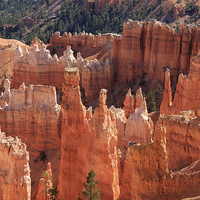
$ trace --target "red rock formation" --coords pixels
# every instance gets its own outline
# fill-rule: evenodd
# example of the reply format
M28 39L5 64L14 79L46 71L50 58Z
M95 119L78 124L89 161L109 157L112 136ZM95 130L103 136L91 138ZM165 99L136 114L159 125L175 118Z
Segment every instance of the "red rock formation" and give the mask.
M80 54L77 58L77 61L74 57L70 46L67 47L67 50L63 51L64 55L59 58L55 54L53 58L52 58L49 52L43 44L43 48L40 52L36 44L33 50L30 54L26 47L22 56L22 50L19 46L15 51L14 62L14 74L11 86L13 88L17 88L21 85L21 80L24 80L26 85L33 84L51 85L56 87L58 96L58 101L60 101L61 90L64 79L63 73L65 66L72 67L76 66L80 69L81 77L81 82L80 84L85 91L85 95L87 102L91 102L98 97L98 93L101 88L111 88L113 80L113 75L114 71L113 68L112 61L108 59L105 63L100 62L96 60L93 60L89 62L82 60Z
M135 109L140 108L142 104L143 100L143 97L141 88L139 88L136 92L135 98L134 95L131 94L131 89L128 90L128 92L124 101L124 106L123 110L125 111L125 115L127 119L129 117L132 112L132 115L135 111Z
M100 91L99 106L95 109L94 114L91 118L87 118L86 109L81 102L80 89L78 83L80 79L78 69L76 68L65 68L65 83L63 83L63 100L61 104L63 111L62 135L61 144L61 155L60 166L59 183L60 199L76 199L80 196L82 196L83 183L85 182L87 174L92 168L96 175L96 179L99 180L98 186L101 187L101 195L102 199L117 199L119 195L118 165L117 156L117 151L116 147L117 143L117 131L115 125L115 118L113 113L109 111L105 104L106 98L106 89ZM91 113L91 108L89 112Z
M172 95L171 88L170 73L169 69L166 69L165 76L165 83L163 93L163 98L160 108L160 114L165 114L163 115L168 116L170 114L171 110L170 107L171 109L172 103Z
M169 71L166 72L165 79L165 87L163 95L163 100L161 104L161 106L160 113L165 115L166 116L172 114L180 114L181 111L186 110L194 110L196 114L197 114L199 106L200 106L200 98L198 94L200 90L200 85L199 87L200 80L200 76L199 72L200 66L200 55L198 55L193 58L192 59L190 70L190 71L187 77L182 74L179 75L178 84L177 82L176 91L174 97L173 104L171 101L171 90L170 79L170 75Z
M0 132L0 165L1 167L0 172L1 170L0 179L0 200L26 199L29 200L31 199L31 180L30 176L29 159L29 153L26 149L26 147L25 143L22 143L20 139L17 138L19 137L14 138L10 137L6 137L5 133Z
M27 87L23 83L18 90L11 90L11 92L9 104L2 109L0 109L0 123L3 131L6 131L9 136L17 136L21 138L23 142L26 142L28 149L32 153L37 153L38 151L42 151L46 149L53 149L60 148L60 132L61 120L60 122L61 113L60 106L57 104L55 87L49 86L45 86L37 85L35 86L31 85Z
M127 144L128 140L127 142L127 137L125 137L125 131L127 120L125 116L125 111L120 108L116 108L112 105L109 109L111 111L115 113L116 121L116 127L118 134L118 141L117 146L119 149L123 148L125 144Z
M129 147L127 157L125 162L131 162L133 167L132 166L131 189L131 198L137 200L142 198L149 199L182 199L188 197L198 196L200 194L199 189L199 178L200 172L188 174L180 173L175 173L169 172L168 167L168 155L166 149L166 132L164 128L160 127L155 131L154 136L154 142L147 144L137 144Z
M83 65L83 61L81 66L79 65L76 66L82 71L81 78L81 84L82 90L84 87L85 95L87 102L90 102L96 98L98 98L99 90L102 88L110 89L112 87L114 70L113 68L112 61L111 62L108 58L107 61L105 63L99 62L99 61L95 59L96 60L91 60L89 64L85 66Z
M200 131L198 126L200 119L199 117L195 119L194 112L194 111L185 111L178 115L172 115L165 117L160 116L159 123L166 128L166 130L167 136L166 134L167 142L167 150L169 158L169 169L175 171L187 166L200 158L199 156L200 152L200 148L199 144L200 144L199 136L198 136Z
M139 143L149 143L151 140L153 132L153 123L149 117L148 119L148 114L146 106L146 102L147 101L143 100L141 107L137 109L136 110L134 114L131 114L127 121L126 126L125 133L125 137L130 141L136 142Z
M66 32L62 35L64 36L60 36L60 32L56 32L51 36L50 41L50 46L53 47L64 47L69 45L73 47L84 46L85 46L89 49L91 49L95 47L103 47L107 45L109 43L113 42L115 38L119 38L122 36L115 34L111 33L103 34L98 34L95 38L93 34L89 33L90 34L83 32L78 34L78 36L76 32L72 37L72 35L71 33L67 34Z
M199 34L200 28L191 28L187 26L181 27L180 33L176 34L168 25L155 21L141 22L128 20L128 21L124 23L123 28L122 39L115 39L113 43L112 54L115 69L118 75L118 81L124 83L128 80L129 81L135 78L138 78L145 75L152 79L158 79L164 82L164 73L166 68L170 68L172 76L172 79L175 80L179 73L188 73L190 62L190 58L197 54L200 49Z
M47 165L47 170L42 172L44 173L40 176L42 176L40 180L39 181L38 193L36 197L37 200L45 200L49 197L48 193L48 189L52 188L53 186L52 179L52 175L51 164L49 161Z

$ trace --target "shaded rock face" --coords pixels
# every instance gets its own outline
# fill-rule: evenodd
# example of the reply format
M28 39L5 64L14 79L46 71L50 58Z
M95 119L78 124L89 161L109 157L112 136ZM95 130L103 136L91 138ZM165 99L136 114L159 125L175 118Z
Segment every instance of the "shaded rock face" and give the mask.
M136 144L131 147L129 147L127 157L125 162L132 162L131 191L131 195L132 199L140 200L141 198L146 199L181 199L189 197L199 196L199 182L200 172L194 173L173 173L168 170L168 156L166 148L166 130L162 127L158 127L154 134L154 142L146 144Z
M178 115L171 115L166 117L160 116L159 123L166 128L166 135L167 145L166 145L169 158L169 163L168 161L169 168L170 170L175 171L187 166L193 162L199 159L200 151L200 146L199 135L200 129L198 125L200 122L200 117L196 118L194 115L194 111L185 111Z
M52 179L52 175L51 164L52 163L48 162L46 171L43 171L43 174L40 176L42 176L40 180L39 181L38 192L36 198L38 200L47 200L45 199L49 198L51 197L45 192L49 191L47 190L53 187Z
M99 105L95 110L93 116L91 112L91 108L88 110L84 107L81 101L80 90L78 83L80 79L78 69L76 68L65 68L65 83L63 83L63 100L61 104L63 111L62 136L61 143L61 153L59 181L59 189L60 199L76 199L82 196L83 183L86 181L86 177L89 171L93 169L96 175L96 178L99 182L98 186L101 187L101 199L117 199L119 195L119 182L118 171L117 148L116 149L117 141L117 133L114 114L109 110L105 104L107 90L103 89L100 92Z
M128 119L131 113L132 115L135 111L135 109L140 108L142 104L143 100L143 97L141 88L139 88L136 92L135 98L134 95L131 94L131 89L129 89L125 99L124 101L124 105L123 109L125 112L126 119L127 117Z
M90 62L83 60L79 52L76 60L74 56L70 46L67 47L67 50L64 51L62 56L59 59L56 54L52 57L49 50L47 50L45 45L43 45L41 50L38 49L38 45L34 45L34 49L30 54L26 47L22 55L22 50L19 45L15 51L14 60L14 75L12 81L11 88L19 88L22 79L25 83L25 85L34 84L51 85L56 87L59 102L61 98L62 83L66 80L64 80L63 72L65 67L78 67L80 72L80 85L82 89L85 93L85 102L90 102L97 98L100 88L111 88L113 80L113 75L114 71L111 58L104 63L97 60L91 60Z
M200 76L199 72L200 66L200 55L196 55L198 56L193 57L191 62L190 71L188 75L187 76L182 74L179 75L178 83L177 84L173 102L172 104L170 76L168 69L165 73L165 88L163 94L163 100L161 104L161 106L160 113L165 115L165 116L173 114L180 114L181 111L186 110L194 110L196 115L198 115L198 112L200 104L200 98L198 94L200 90L200 85L199 87L200 80Z
M26 142L28 149L32 153L36 153L43 150L47 149L51 149L60 148L60 140L61 118L61 107L57 104L55 87L49 86L34 85L30 85L26 87L23 82L19 89L12 89L10 93L10 97L9 102L7 105L0 109L0 123L3 131L6 131L9 136L17 136L21 138L23 142Z
M143 99L141 88L136 92L135 97L128 91L124 104L124 110L112 106L108 109L115 113L116 121L116 126L118 134L118 143L117 143L119 159L119 176L120 194L119 199L131 199L131 186L133 165L131 161L127 159L127 149L132 146L136 143L147 143L151 141L153 130L153 123L148 116L145 99ZM128 114L130 115L128 119L126 119L125 114L126 111L130 111L134 114ZM140 107L138 108L135 107L140 105Z
M187 75L190 63L190 58L197 54L200 49L199 36L200 27L194 29L187 27L181 27L181 32L177 34L167 25L156 21L141 22L128 20L128 21L124 23L123 28L122 39L115 39L113 43L112 54L113 61L116 71L118 75L118 81L123 83L145 75L152 79L158 79L164 82L164 73L166 68L169 68L171 72L173 81L176 81L176 78L180 72Z
M0 179L0 200L26 199L29 200L31 199L31 180L30 176L29 159L29 153L26 149L26 147L25 143L22 143L20 139L16 138L8 137L6 137L5 133L0 132L0 172L1 170Z

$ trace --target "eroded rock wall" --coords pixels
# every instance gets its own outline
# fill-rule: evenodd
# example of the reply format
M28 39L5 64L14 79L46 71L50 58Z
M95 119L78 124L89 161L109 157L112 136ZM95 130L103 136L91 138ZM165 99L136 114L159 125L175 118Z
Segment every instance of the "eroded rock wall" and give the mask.
M190 58L197 54L200 49L199 36L200 27L194 28L186 26L180 26L181 31L177 34L166 24L155 21L142 22L129 20L123 24L123 29L122 38L114 40L113 45L112 52L112 56L115 68L118 75L118 81L124 83L128 80L129 81L146 75L151 79L158 79L164 82L164 73L166 68L170 69L173 81L175 81L179 73L187 74L190 64Z
M6 137L6 134L0 131L0 173L0 200L26 199L29 200L31 199L31 180L30 176L29 157L29 153L26 149L26 144L20 141L22 140L17 137L13 138L9 136L10 137Z
M62 47L70 45L70 46L75 47L81 46L85 46L89 49L91 49L95 47L103 47L109 43L114 41L115 38L120 38L121 36L117 34L110 33L104 34L99 33L97 36L92 35L94 34L82 32L78 34L76 33L73 35L70 33L67 34L66 32L62 35L64 36L60 36L60 32L56 32L51 36L50 41L50 46L53 47Z
M185 111L178 115L170 115L165 117L161 116L158 123L162 124L162 126L166 128L167 149L169 160L169 164L168 162L169 168L170 170L175 171L187 166L193 162L199 159L200 147L199 145L200 143L199 133L200 131L198 124L199 124L200 118L196 118L194 114L194 111Z
M162 127L158 127L154 134L154 142L147 144L136 144L128 148L128 153L125 162L132 162L131 191L131 195L132 199L138 200L142 198L147 199L181 199L189 197L199 196L199 182L200 172L192 173L173 173L169 171L168 166L168 156L166 146L166 130ZM121 199L125 199L122 195Z
M67 50L64 51L64 55L58 58L56 54L52 58L48 49L47 51L45 45L42 46L42 50L39 50L37 45L34 45L34 49L30 54L26 47L22 55L22 50L19 46L15 51L14 62L14 75L12 81L11 88L18 88L21 84L21 80L25 81L25 85L34 84L51 85L56 87L56 91L58 96L58 102L61 98L62 84L64 81L64 77L63 72L65 67L78 67L80 71L80 75L81 79L80 85L85 92L85 97L87 102L91 102L93 100L98 97L98 93L101 88L111 88L113 80L114 71L111 59L107 59L105 63L95 60L88 62L82 59L82 58L79 52L76 60L74 56L70 46L67 47Z
M199 72L200 66L200 55L196 55L198 56L193 57L191 62L190 71L188 75L187 76L182 74L179 75L178 83L177 84L173 102L172 101L171 87L170 78L170 73L167 69L165 76L165 86L163 94L163 100L161 104L160 113L165 115L165 116L173 114L180 114L181 111L188 110L194 110L196 115L198 115L198 112L200 104L200 98L198 94L200 90L200 85L199 87L200 80L200 76Z
M50 86L32 85L27 86L23 83L19 89L11 89L9 102L7 105L0 109L0 123L2 130L6 132L10 136L16 136L21 137L22 141L26 143L28 148L31 153L37 153L38 151L42 151L46 149L53 149L60 148L60 144L61 114L61 107L57 104L55 87Z
M114 114L110 112L105 104L107 91L104 89L101 90L99 100L99 105L95 110L93 116L90 108L87 112L81 101L80 90L78 83L80 79L78 69L76 68L65 68L65 83L63 83L63 102L62 100L63 116L62 130L61 151L60 170L59 179L59 189L60 199L76 199L82 196L83 183L86 181L86 176L91 169L95 172L97 181L99 180L98 186L101 187L101 199L117 199L119 195L119 184L118 169L117 150L116 146L118 141Z

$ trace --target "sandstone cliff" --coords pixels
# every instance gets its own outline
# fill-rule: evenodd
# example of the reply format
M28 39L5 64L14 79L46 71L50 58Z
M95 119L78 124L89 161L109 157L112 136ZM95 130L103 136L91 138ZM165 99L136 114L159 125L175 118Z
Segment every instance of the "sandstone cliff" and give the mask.
M166 145L169 158L169 169L175 171L187 166L193 162L199 159L200 148L199 143L199 126L198 126L200 118L196 118L194 115L194 111L184 111L179 115L175 115L165 116L167 117L160 116L158 123L162 124L166 129L166 133L167 145Z
M179 75L178 83L177 84L173 102L172 104L171 92L170 75L169 71L166 71L165 78L165 87L163 95L163 100L161 104L160 113L165 115L166 116L172 114L180 114L181 111L186 110L194 110L196 115L198 114L198 109L200 105L200 98L198 94L200 90L199 84L200 80L200 76L199 72L200 66L200 55L196 55L198 56L193 57L191 63L189 74L187 76L182 74Z
M123 29L122 38L114 40L113 45L112 52L112 56L115 68L118 75L118 81L124 83L128 80L129 81L140 77L145 75L151 79L158 79L164 82L164 73L166 68L169 68L171 70L172 78L175 82L179 73L187 74L189 68L190 62L190 58L197 54L200 49L199 36L200 27L194 28L186 26L180 27L181 31L177 34L166 24L155 21L142 22L129 20L123 24Z
M26 199L29 200L31 199L31 180L30 176L29 159L29 153L26 149L26 146L24 142L23 144L19 138L18 140L18 137L13 138L11 137L6 137L5 133L0 132L0 167L1 165L0 172L1 172L0 177L0 200Z
M60 166L59 183L60 199L76 199L82 195L83 184L86 180L87 173L92 169L93 169L96 175L96 179L99 180L98 186L101 187L101 195L102 199L117 199L119 195L118 162L117 157L117 151L116 147L117 143L117 133L114 114L110 112L105 104L106 100L106 89L101 90L99 100L99 105L95 110L93 116L90 108L87 112L81 101L80 90L78 83L80 79L78 69L76 68L65 68L65 83L63 83L63 100L61 104L63 111L62 135L61 144L61 155ZM86 114L90 111L90 115Z
M54 149L60 147L60 127L61 109L59 105L57 104L55 87L49 86L34 85L30 85L26 87L23 82L19 89L12 89L10 93L9 103L2 108L0 108L0 123L3 131L7 132L8 136L17 136L21 138L23 142L26 142L29 152L36 153L43 150L48 149Z
M200 194L199 189L199 178L200 174L199 172L193 173L173 173L168 170L168 156L166 148L166 130L162 127L158 127L154 134L154 142L147 144L136 144L128 148L128 152L127 157L125 162L132 162L131 190L131 197L136 200L141 198L148 199L182 199L188 197L198 196ZM122 196L121 200L122 199L127 199Z
M73 48L79 46L85 46L89 49L91 49L95 47L102 47L108 44L109 43L113 42L115 38L121 38L121 36L117 34L110 33L104 34L99 33L97 36L92 35L94 34L82 32L78 34L76 32L72 37L72 34L71 33L67 34L66 32L62 35L64 36L60 36L60 32L56 32L51 36L50 41L50 46L54 47L66 47L69 45L73 47Z
M35 45L33 50L30 54L26 47L22 55L22 50L19 45L15 51L14 60L14 75L12 81L11 88L17 88L21 85L21 80L24 80L25 85L34 84L50 85L55 86L57 91L58 97L59 102L61 98L61 92L62 84L64 80L63 72L65 67L78 67L80 71L81 81L80 85L85 92L85 97L88 103L98 97L98 93L101 88L109 88L112 86L113 78L113 69L112 60L108 59L105 63L95 60L89 62L82 59L80 53L76 60L74 56L70 46L63 52L64 55L58 58L56 54L52 57L48 49L47 51L45 45L42 46L42 50L39 50L37 45Z

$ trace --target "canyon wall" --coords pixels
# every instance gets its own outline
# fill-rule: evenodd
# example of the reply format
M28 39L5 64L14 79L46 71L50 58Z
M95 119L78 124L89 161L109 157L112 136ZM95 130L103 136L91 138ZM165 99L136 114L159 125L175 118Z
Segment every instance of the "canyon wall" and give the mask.
M107 59L105 63L95 60L91 60L90 62L83 60L79 53L76 60L74 56L70 46L63 52L64 55L58 58L56 54L52 58L48 49L47 51L45 45L43 45L41 50L39 50L37 45L35 45L33 50L30 54L26 47L22 55L22 50L19 46L15 51L14 60L14 74L11 85L12 88L18 88L21 84L21 80L24 80L25 85L34 84L51 85L56 87L56 91L58 96L58 101L60 101L62 95L61 91L64 80L63 72L65 67L78 67L80 71L81 80L80 84L85 93L85 97L88 103L98 97L98 93L101 88L111 88L113 80L113 75L114 71L111 59Z
M120 195L119 199L131 199L131 181L133 166L133 164L126 159L127 155L127 148L137 143L149 143L151 140L153 132L153 123L148 116L145 99L143 99L141 87L136 92L135 98L132 94L130 90L128 92L125 99L124 104L125 105L123 110L120 108L116 108L112 106L108 109L115 113L116 119L116 126L118 134L118 142L117 144L119 160L119 175ZM128 119L125 117L125 113L128 113L129 115Z
M199 94L200 88L199 84L200 82L200 75L199 71L200 67L200 55L197 55L192 58L189 74L187 76L182 74L179 75L178 82L177 84L173 102L172 104L171 84L170 81L170 71L168 70L166 71L165 76L165 86L163 94L163 100L161 104L160 111L160 113L165 115L165 116L173 114L180 114L181 111L186 110L194 110L196 115L198 115L198 112L200 104L200 98L198 94Z
M95 47L103 47L109 43L113 42L115 38L121 38L121 35L110 33L102 34L100 33L96 36L90 33L89 34L84 32L82 32L78 34L76 32L73 36L71 33L67 34L66 32L62 35L64 36L60 36L60 32L57 31L51 36L50 41L50 46L53 47L66 47L69 45L73 47L84 46L85 46L89 49L91 49Z
M31 153L36 153L48 149L53 149L60 148L60 144L61 114L61 107L57 104L55 87L49 86L35 85L30 85L27 87L24 83L17 89L13 89L10 91L6 90L5 93L9 93L10 98L8 103L5 103L4 107L0 109L0 123L2 130L6 132L10 136L16 136L21 137L22 141L26 143L28 148ZM9 85L7 89L11 87Z
M101 187L101 199L117 199L119 195L119 183L118 168L117 149L116 147L118 138L117 137L117 132L115 122L115 117L113 113L109 111L105 103L106 101L106 95L107 91L104 89L100 90L99 105L95 110L92 116L92 109L86 110L81 101L80 90L78 83L80 79L78 68L65 68L65 81L63 84L63 99L61 103L63 110L63 114L61 148L61 153L59 181L59 199L77 199L79 196L82 197L83 184L86 180L87 175L91 169L95 172L97 181L99 180L98 186Z
M31 180L30 176L29 159L29 153L26 149L26 144L20 141L22 140L17 137L13 138L9 136L10 137L6 137L6 134L0 131L0 167L1 165L0 172L0 200L26 199L29 200L31 199Z
M175 171L187 166L193 162L199 159L200 159L199 154L200 156L200 130L198 125L200 122L200 117L196 118L194 114L194 111L184 111L179 115L170 115L165 117L161 116L160 117L158 123L162 125L162 126L166 128L166 132L167 146L166 144L169 160L168 165L170 170Z
M136 200L143 199L172 199L170 200L180 199L198 196L200 195L199 188L200 181L199 180L200 174L198 170L194 173L180 173L178 172L174 173L168 170L168 156L166 148L166 130L162 127L158 127L154 134L154 141L150 143L146 144L136 144L128 148L128 151L125 163L132 163L131 184L131 197ZM122 195L121 199L125 199Z
M113 43L112 54L113 61L115 68L115 70L118 75L118 81L124 83L128 80L128 81L147 75L151 79L158 79L164 82L164 73L167 67L171 72L172 80L175 81L179 73L187 74L190 64L190 58L197 54L200 49L199 35L200 29L199 27L194 28L187 26L180 26L180 32L176 33L166 24L156 21L152 21L142 22L129 20L124 23L123 28L122 38L115 39Z

